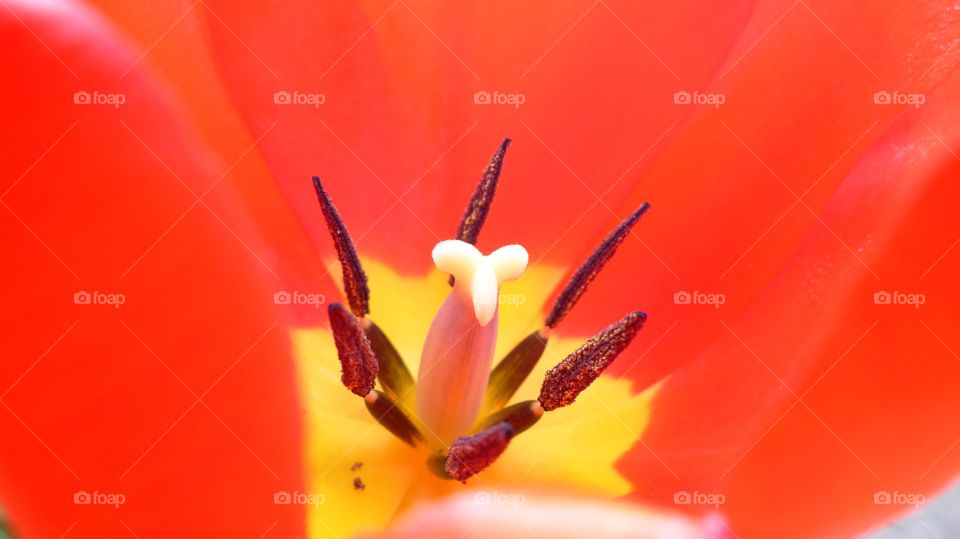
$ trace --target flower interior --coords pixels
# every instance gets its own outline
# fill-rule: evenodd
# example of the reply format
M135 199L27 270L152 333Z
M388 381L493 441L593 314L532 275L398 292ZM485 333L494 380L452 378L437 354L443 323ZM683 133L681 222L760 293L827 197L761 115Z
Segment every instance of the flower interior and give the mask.
M323 215L336 247L346 305L335 303L328 306L330 329L341 369L340 384L362 400L367 414L410 451L403 457L379 449L376 457L395 472L396 483L412 483L405 462L412 453L422 464L420 469L436 479L465 482L477 477L501 458L524 432L536 426L542 418L572 404L633 340L647 319L643 311L630 312L578 346L540 376L539 396L532 399L513 399L537 368L551 340L563 345L570 339L550 337L649 207L646 202L615 228L583 263L564 286L540 324L530 331L512 325L501 328L501 288L515 284L543 301L559 281L560 270L528 266L529 255L521 245L507 245L484 255L474 245L491 206L510 140L506 139L497 149L484 172L453 239L438 242L431 254L438 273L446 275L445 296L426 330L413 338L406 327L380 327L371 316L371 289L365 269L343 221L319 177L312 179ZM596 434L603 439L598 448L583 440L569 441L580 454L570 457L578 461L596 457L596 471L590 472L590 463L578 463L572 467L597 476L579 478L580 471L569 472L570 482L593 485L614 495L626 492L622 478L603 469L633 445L646 421L651 390L637 397L627 381L607 381L608 389L616 391L617 414L636 419L636 430L624 424L616 435ZM431 284L407 282L378 262L365 262L373 268L374 282L393 285L407 295L437 288L436 275L427 276ZM351 461L350 453L363 453L367 429L322 471L320 480L341 464L351 464L350 474L372 463ZM418 358L406 362L399 349L410 350L410 345L395 346L389 331L398 331L404 344L413 339L423 344ZM293 336L301 355L314 355L322 345L312 333ZM495 362L499 331L519 340ZM305 390L319 400L316 371L308 371ZM399 313L386 313L379 319L401 320ZM375 483L361 480L367 496ZM567 429L568 433L585 417L578 417ZM381 293L392 298L398 293L391 289ZM432 303L431 293L424 293L424 303ZM548 455L548 450L540 442L539 454ZM418 365L415 378L407 364ZM335 431L327 420L325 432ZM393 504L398 511L405 502Z

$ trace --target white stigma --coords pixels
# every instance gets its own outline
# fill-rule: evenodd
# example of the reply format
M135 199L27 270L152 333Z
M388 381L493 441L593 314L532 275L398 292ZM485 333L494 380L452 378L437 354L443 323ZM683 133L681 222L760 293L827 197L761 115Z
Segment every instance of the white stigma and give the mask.
M441 445L448 444L457 437L468 433L479 415L492 365L496 341L500 283L521 277L529 259L526 250L518 245L505 246L485 256L471 244L456 239L439 242L431 253L437 268L455 278L454 287L434 319L425 340L416 387L416 409L427 434Z
M474 245L458 240L446 240L437 244L433 250L432 256L437 269L452 275L456 280L457 285L464 285L470 292L475 316L481 326L486 326L492 319L496 311L499 298L499 287L501 283L519 278L525 270L528 262L528 253L521 245L510 245L500 248L485 257Z

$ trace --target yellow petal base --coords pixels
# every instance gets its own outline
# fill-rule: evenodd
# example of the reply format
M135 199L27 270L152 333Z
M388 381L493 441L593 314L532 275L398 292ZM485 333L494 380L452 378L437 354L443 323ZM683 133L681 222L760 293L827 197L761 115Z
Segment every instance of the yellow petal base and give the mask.
M438 480L425 467L426 454L402 443L373 421L361 400L341 386L337 356L332 337L325 328L305 328L291 331L305 415L306 492L322 502L306 508L310 538L349 538L360 532L380 530L419 500L438 497L465 489L459 482ZM469 481L470 488L501 492L557 491L615 497L629 493L633 486L615 470L615 461L635 444L645 431L656 386L639 394L632 394L632 382L602 375L573 405L547 413L536 426L514 439L504 455L491 467ZM370 316L390 337L412 372L417 372L421 347L431 321L449 291L446 275L436 271L422 278L403 277L377 261L363 260L372 291ZM533 264L521 280L505 284L501 289L500 328L496 358L502 357L512 346L543 323L541 308L563 275L562 269ZM579 346L587 337L553 334L539 364L517 393L514 401L535 399L545 372ZM406 409L413 410L411 395L404 402ZM354 483L358 477L364 488Z

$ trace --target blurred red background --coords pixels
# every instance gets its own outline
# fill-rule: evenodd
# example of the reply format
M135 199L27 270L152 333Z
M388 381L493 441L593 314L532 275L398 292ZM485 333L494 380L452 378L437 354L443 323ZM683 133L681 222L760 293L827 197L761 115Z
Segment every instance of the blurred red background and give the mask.
M428 250L454 227L486 158L504 135L514 139L501 190L479 245L484 249L516 241L547 263L572 267L640 200L655 206L562 330L585 336L639 303L652 318L630 353L644 362L627 375L644 385L675 372L659 398L651 427L619 466L637 488L630 500L669 507L677 490L726 493L725 512L740 537L827 537L862 532L907 508L874 504L876 491L934 493L957 471L958 304L957 85L958 13L943 2L739 2L716 4L601 1L499 2L469 7L410 0L353 3L265 2L4 2L0 9L4 39L0 216L4 252L3 365L0 369L0 502L24 537L302 535L303 511L271 503L274 491L303 489L301 414L286 330L318 322L318 311L279 309L272 297L279 290L304 289L337 294L320 261L332 252L307 180L316 173L326 178L361 250L413 275L429 268ZM673 295L684 290L724 294L722 308L678 306ZM124 493L121 508L75 505L76 492ZM923 295L921 306L875 304L878 291ZM319 106L276 103L277 91L325 96ZM686 103L680 92L724 98L721 105ZM477 92L513 96L514 104L484 104Z

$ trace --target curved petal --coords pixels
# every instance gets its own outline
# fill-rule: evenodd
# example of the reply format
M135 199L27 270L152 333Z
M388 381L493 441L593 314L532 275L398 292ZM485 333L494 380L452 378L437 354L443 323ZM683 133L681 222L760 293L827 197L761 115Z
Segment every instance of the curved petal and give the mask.
M761 297L738 319L719 316L724 335L695 361L670 378L659 394L645 443L620 463L638 485L638 497L667 504L677 490L724 493L728 501L724 508L738 532L753 536L804 537L848 537L911 507L902 501L934 493L956 474L960 465L953 428L960 408L955 388L960 379L950 321L954 319L960 291L954 278L956 227L942 225L956 221L958 196L955 178L960 168L954 149L960 142L954 127L959 114L953 102L960 80L956 77L925 95L938 106L901 117L884 136L874 142L841 185L823 213L822 222L812 228Z
M691 359L719 337L723 342L688 369L696 375L678 374L676 397L663 397L662 434L651 434L665 463L643 460L647 449L637 448L645 474L635 477L662 501L673 480L663 465L674 459L699 459L689 477L719 478L733 454L742 454L792 402L775 377L759 383L753 356L728 362L729 351L760 338L770 349L761 355L786 382L803 389L833 360L825 346L839 347L836 357L860 334L846 326L861 320L850 300L856 278L836 274L835 267L858 268L857 256L873 267L885 249L863 254L835 219L854 228L866 251L871 248L859 234L884 219L902 224L903 213L880 216L850 202L871 191L850 178L854 163L915 156L893 169L927 178L903 185L908 200L925 192L943 158L921 124L894 125L904 107L876 107L871 98L876 91L934 92L955 67L955 20L937 2L836 5L814 2L767 2L730 20L714 17L732 30L711 53L709 65L689 82L662 85L638 105L584 98L593 87L584 72L597 73L596 80L630 81L651 70L630 70L621 78L603 53L610 27L597 18L604 6L565 6L530 25L527 17L490 11L483 28L504 29L538 43L541 31L560 37L516 87L529 99L520 108L460 108L479 89L514 91L511 83L475 83L468 71L492 73L491 80L511 80L525 54L469 54L473 40L502 43L416 3L369 3L366 13L322 13L312 6L282 14L261 5L250 9L214 4L207 16L214 54L246 124L263 130L277 120L294 125L264 156L304 222L316 209L297 192L296 179L314 173L351 178L333 194L359 193L346 201L347 214L362 215L360 247L416 269L428 266L428 257L390 256L399 236L405 249L427 249L455 219L472 186L448 178L475 177L505 124L542 145L540 154L508 171L483 244L495 237L527 244L536 260L545 253L567 261L583 243L580 231L612 227L615 218L601 205L579 220L593 198L569 196L586 184L599 191L587 169L608 172L611 164L628 163L619 141L636 139L636 125L626 120L642 111L662 123L646 133L654 141L663 129L670 147L648 153L628 175L644 175L636 193L623 198L631 181L610 192L611 209L622 212L641 200L652 199L659 211L640 235L645 245L631 241L562 330L573 333L597 325L598 305L606 316L635 308L639 297L652 315L646 345L654 348L640 368L622 360L615 368L646 385ZM669 93L702 87L725 95L723 108L676 111ZM325 108L272 107L276 90L325 93ZM724 310L688 308L674 300L675 292L725 294ZM518 189L506 197L512 169L528 180L545 171L551 188L531 195ZM897 240L915 248L950 247L948 231L932 227L923 242ZM634 30L645 24L640 15L610 1L608 11ZM716 461L690 447L711 447L706 440L690 445L690 436L715 431ZM904 338L881 341L940 353L912 332ZM684 401L701 402L717 412L687 421ZM567 8L588 10L567 33L559 30ZM865 510L823 497L824 510ZM754 399L733 399L716 406L733 386ZM786 345L810 334L820 339L797 350ZM816 309L833 316L815 318L817 334L803 314ZM829 290L813 301L791 303L811 290ZM394 201L424 170L428 171L401 203ZM904 256L889 260L892 275L904 271ZM798 515L798 531L820 527ZM834 408L844 405L837 393L822 398ZM951 470L948 451L933 469ZM684 121L673 130L664 107ZM887 377L905 399L918 397ZM863 429L876 440L884 429L874 425ZM921 482L924 490L937 483L932 471ZM935 131L950 142L952 128L946 125ZM504 198L526 204L519 209L501 204ZM903 422L918 418L902 406ZM622 278L628 275L633 286L624 294ZM940 441L943 429L931 429L930 436ZM619 156L598 164L597 154ZM314 231L314 242L324 242L323 231ZM436 88L456 88L436 98ZM717 380L737 382L717 390ZM523 231L496 228L524 224ZM928 323L933 338L942 328ZM409 47L394 47L399 35ZM748 487L744 500L758 498ZM876 229L889 239L891 229Z
M31 537L189 534L199 536L261 534L273 526L283 536L301 532L302 508L273 504L274 492L302 488L300 417L286 335L279 328L272 267L250 220L240 206L232 179L221 175L230 165L204 150L174 102L131 48L103 18L74 2L13 2L0 6L3 48L10 55L3 65L5 122L2 208L4 251L10 255L4 269L3 344L7 352L0 374L0 424L5 436L0 463L0 499L19 534ZM96 503L123 495L119 508Z
M941 1L856 3L763 1L715 78L700 92L719 92L727 99L721 107L699 106L657 158L635 172L641 179L621 206L613 206L621 216L648 199L653 208L559 330L589 334L604 323L595 320L600 309L606 321L639 307L650 314L646 338L664 338L640 366L629 372L642 386L656 381L696 355L726 331L716 320L737 317L757 300L793 254L799 241L810 231L820 227L819 216L855 164L888 132L896 119L914 109L908 105L875 105L874 92L929 93L921 112L945 105L932 99L932 92L954 73L960 54L952 45L959 37L956 13L944 11ZM726 301L719 309L678 304L673 297L677 292L723 294ZM628 364L613 364L622 373Z
M213 1L203 10L217 67L251 133L258 133L279 121L275 134L263 140L264 157L302 222L313 223L313 202L302 195L301 179L320 173L351 222L362 250L393 265L421 272L429 267L429 258L409 256L411 252L427 253L436 241L450 237L489 155L504 136L515 136L495 206L480 241L482 251L506 243L522 243L538 258L565 262L607 224L607 211L597 212L596 196L608 191L610 201L630 187L632 165L672 132L668 128L683 115L668 100L680 77L692 84L701 84L716 71L750 12L751 1L707 9L695 2L674 3L669 10L653 10L630 3L554 2L547 11L538 5L460 7L455 13L434 3L371 1L360 7L320 6L310 2L237 4ZM522 96L525 103L514 107L473 102L477 91ZM711 41L710 48L688 41L684 36L693 30ZM306 107L306 96L323 93L324 104ZM274 103L277 91L291 94L290 104ZM317 245L326 245L322 231L308 230ZM642 38L634 28L644 26Z
M208 46L207 17L215 24L223 24L205 2L166 1L130 9L126 0L96 0L97 7L115 22L142 52L136 64L149 65L169 88L205 145L230 165L227 173L265 242L260 256L269 263L280 280L279 289L337 298L338 271L330 275L320 254L332 256L333 248L329 241L310 181L310 175L298 178L296 195L304 205L305 221L297 221L259 151L263 143L280 135L282 124L273 123L261 126L248 126L239 115L221 79ZM309 306L302 308L294 304L287 309L300 324L317 324L319 310ZM325 245L321 251L311 244L304 227ZM356 231L349 216L345 216L350 231Z

